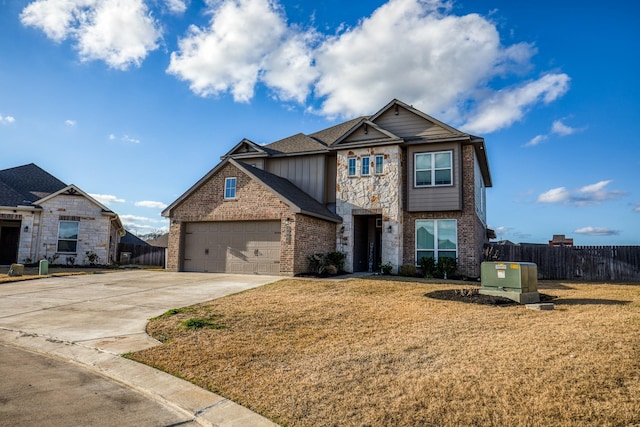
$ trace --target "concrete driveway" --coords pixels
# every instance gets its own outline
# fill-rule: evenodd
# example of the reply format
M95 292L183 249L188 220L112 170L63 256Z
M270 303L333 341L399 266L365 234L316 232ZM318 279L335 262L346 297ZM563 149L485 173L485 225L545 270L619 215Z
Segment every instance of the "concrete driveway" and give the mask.
M149 318L157 316L170 309L194 304L256 287L282 278L272 276L186 273L174 273L137 270L121 272L52 278L0 284L0 341L19 347L69 361L119 382L166 406L192 415L199 423L215 425L273 425L269 421L234 403L176 378L119 356L124 353L143 349L160 344L145 333L146 324Z

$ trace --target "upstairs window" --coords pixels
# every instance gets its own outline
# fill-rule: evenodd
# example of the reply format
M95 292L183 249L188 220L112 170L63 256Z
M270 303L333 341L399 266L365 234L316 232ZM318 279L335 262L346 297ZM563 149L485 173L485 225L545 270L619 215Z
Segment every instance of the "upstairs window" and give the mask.
M356 158L349 158L348 161L348 176L356 176L356 170L357 172L356 165Z
M421 153L415 153L414 176L415 187L441 186L452 185L452 151L445 152Z
M235 176L230 178L225 178L225 183L224 198L227 199L235 199L236 195L236 180Z
M79 229L79 221L60 221L59 226L57 252L66 253L77 253L77 248Z
M375 174L383 174L384 158L385 157L381 155L377 155L376 157L375 155Z
M361 162L361 175L365 176L370 174L370 159L367 155L366 157L362 157Z

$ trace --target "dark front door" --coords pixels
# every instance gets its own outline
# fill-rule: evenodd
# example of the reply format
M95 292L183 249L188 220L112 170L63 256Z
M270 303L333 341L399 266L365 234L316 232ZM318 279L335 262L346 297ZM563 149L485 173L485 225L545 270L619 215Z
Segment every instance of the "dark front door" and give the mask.
M19 224L17 227L5 227L7 226L0 227L0 265L8 265L17 262L18 246L19 242L20 230Z
M381 263L381 222L382 218L381 215L356 215L354 218L354 259L353 272L371 271L370 272L378 271Z

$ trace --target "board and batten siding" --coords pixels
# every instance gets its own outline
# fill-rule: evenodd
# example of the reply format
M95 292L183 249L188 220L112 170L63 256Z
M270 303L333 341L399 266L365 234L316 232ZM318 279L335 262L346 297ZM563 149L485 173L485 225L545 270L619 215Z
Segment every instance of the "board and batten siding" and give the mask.
M397 116L393 108L385 112L379 117L375 119L375 123L381 127L391 132L395 135L402 138L418 137L431 138L444 138L454 136L450 131L402 108L398 109Z
M325 203L325 155L308 155L306 156L298 156L274 158L269 158L266 163L266 171L267 171L288 180L320 202Z
M451 211L462 210L461 171L462 167L460 143L434 143L409 146L407 150L407 209L409 212L432 211ZM414 187L414 154L419 153L439 152L442 151L452 151L453 181L453 186Z

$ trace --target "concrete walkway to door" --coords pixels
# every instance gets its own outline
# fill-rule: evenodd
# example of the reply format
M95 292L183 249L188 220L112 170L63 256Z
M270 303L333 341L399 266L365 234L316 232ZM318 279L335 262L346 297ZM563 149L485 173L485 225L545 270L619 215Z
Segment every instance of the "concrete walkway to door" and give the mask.
M159 344L144 332L148 319L159 315L171 308L181 307L209 300L256 287L281 279L281 277L267 276L139 271L127 271L101 274L61 277L0 284L0 341L67 360L119 382L168 407L183 412L202 425L237 426L273 426L270 421L228 400L165 373L121 357L123 353L144 349Z

